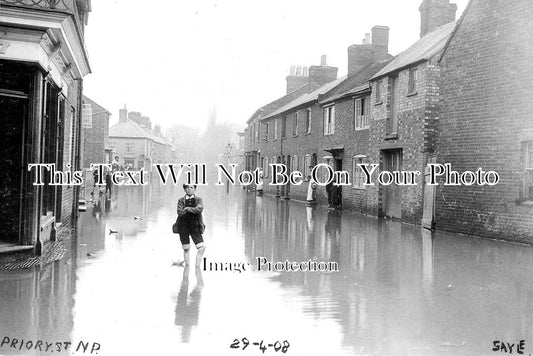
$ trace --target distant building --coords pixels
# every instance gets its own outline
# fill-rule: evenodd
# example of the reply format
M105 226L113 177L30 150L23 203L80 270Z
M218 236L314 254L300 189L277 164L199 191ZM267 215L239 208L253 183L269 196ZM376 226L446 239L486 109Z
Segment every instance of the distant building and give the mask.
M107 110L89 98L85 96L83 97L84 107L82 110L82 134L83 156L83 168L89 168L92 163L111 163L112 159L112 152L109 143L109 120L111 113Z
M159 126L157 126L155 131L151 131L151 121L144 119L140 114L135 112L128 119L128 113L126 108L119 111L119 122L111 127L109 131L109 141L113 151L113 155L119 157L119 165L125 169L130 166L133 169L139 169L144 167L146 171L151 171L153 163L169 163L172 158L172 142L163 138ZM137 121L142 122L148 126L141 126Z

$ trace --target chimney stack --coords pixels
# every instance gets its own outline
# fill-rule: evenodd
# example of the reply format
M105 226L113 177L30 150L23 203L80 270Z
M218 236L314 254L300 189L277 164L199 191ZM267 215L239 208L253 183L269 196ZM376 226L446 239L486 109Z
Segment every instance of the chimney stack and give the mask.
M292 65L290 68L290 74L286 78L287 85L286 90L287 94L299 88L308 83L309 79L307 67L298 66Z
M370 64L378 62L389 58L388 50L389 32L389 28L386 26L374 26L372 29L372 37L370 41L370 34L365 34L365 38L363 39L362 44L351 45L348 49L348 76L356 73L364 67Z
M449 0L423 0L423 1L419 8L421 19L421 24L420 37L422 37L439 27L456 20L455 19L457 8L457 4L450 4Z
M119 109L119 122L126 122L128 113L126 106L125 104L123 109Z
M338 69L337 67L331 67L326 65L327 59L327 55L321 55L321 66L309 66L309 83L313 83L317 84L322 85L326 84L336 79L337 79L337 75Z

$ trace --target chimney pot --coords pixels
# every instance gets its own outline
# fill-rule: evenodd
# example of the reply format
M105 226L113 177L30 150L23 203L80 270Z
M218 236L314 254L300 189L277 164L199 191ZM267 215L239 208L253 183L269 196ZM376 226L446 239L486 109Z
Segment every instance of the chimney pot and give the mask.
M321 58L321 66L326 66L327 64L327 55L322 55Z

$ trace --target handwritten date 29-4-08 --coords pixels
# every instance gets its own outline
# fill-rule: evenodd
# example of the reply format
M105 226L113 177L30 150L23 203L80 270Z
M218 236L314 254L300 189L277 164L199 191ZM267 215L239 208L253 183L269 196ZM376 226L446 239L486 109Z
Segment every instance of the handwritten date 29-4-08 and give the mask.
M267 349L272 348L275 352L281 351L282 353L286 353L290 347L290 343L286 340L282 341L284 342L277 341L273 343L265 343L263 340L259 341L251 342L245 337L241 339L236 339L231 343L230 348L235 349L240 349L245 350L249 345L256 346L264 353ZM242 347L240 346L242 342Z

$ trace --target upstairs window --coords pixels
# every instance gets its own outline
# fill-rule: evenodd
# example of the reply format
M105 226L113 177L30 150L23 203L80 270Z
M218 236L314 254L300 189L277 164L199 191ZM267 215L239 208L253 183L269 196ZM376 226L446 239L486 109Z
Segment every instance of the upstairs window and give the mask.
M274 119L274 134L273 132L274 139L275 141L278 137L278 119L276 119L278 118Z
M409 70L408 92L408 96L410 94L415 94L417 91L417 68L413 68Z
M380 80L375 83L375 100L376 104L382 102L382 80Z
M311 109L307 109L306 112L306 123L305 121L306 129L306 133L310 133L311 131Z
M525 196L526 200L533 201L533 141L525 143L525 157L526 161L525 168Z
M329 106L324 109L324 135L329 135L334 134L335 118L335 107L333 106Z
M360 98L355 100L355 129L363 129L369 127L370 111L370 97Z
M298 132L298 112L296 112L294 113L293 122L293 135L296 136Z
M286 136L287 121L287 117L285 116L283 116L282 119L281 136L281 138L285 138Z
M126 143L126 145L125 152L128 153L133 153L134 151L135 144L133 143Z

